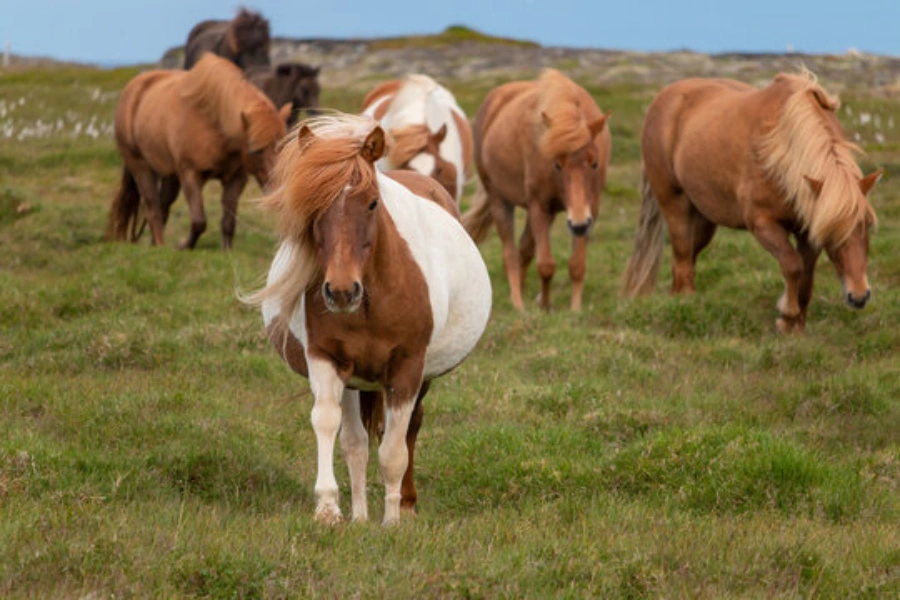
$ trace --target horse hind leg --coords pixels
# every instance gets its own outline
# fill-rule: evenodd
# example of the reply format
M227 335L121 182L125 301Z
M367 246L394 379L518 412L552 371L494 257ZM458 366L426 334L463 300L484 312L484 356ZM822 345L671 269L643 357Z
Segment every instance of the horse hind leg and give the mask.
M524 304L522 300L522 279L519 258L514 239L514 206L498 198L488 198L492 214L501 242L504 267L510 288L511 301L515 309L519 311L524 311Z
M674 192L670 194L658 196L659 206L665 218L672 248L672 282L671 293L676 294L694 293L695 287L695 257L699 253L694 235L696 210L684 193ZM700 250L710 240L706 239Z
M145 218L150 228L153 245L163 245L164 241L163 233L164 225L160 203L159 188L159 177L148 167L133 170L133 174L140 193L144 200Z
M352 511L352 521L365 522L368 518L366 483L366 472L369 454L368 443L369 437L363 422L360 409L360 392L355 390L345 390L342 399L342 419L343 423L340 432L340 440L342 451L350 476Z
M520 284L521 293L524 297L526 285L527 272L535 256L536 246L533 234L531 228L530 221L526 219L525 226L519 240L519 262Z

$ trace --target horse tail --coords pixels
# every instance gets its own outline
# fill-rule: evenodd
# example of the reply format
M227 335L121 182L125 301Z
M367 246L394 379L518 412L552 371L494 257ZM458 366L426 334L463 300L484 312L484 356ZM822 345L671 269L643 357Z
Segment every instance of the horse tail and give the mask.
M360 405L360 409L363 425L368 434L370 439L376 436L381 440L384 424L384 394L381 392L369 391L359 391Z
M665 234L665 223L662 217L659 206L645 173L641 173L641 193L642 201L638 227L635 237L633 252L627 263L621 286L621 294L630 297L649 294L654 288L660 261Z
M485 238L489 232L493 221L490 206L489 197L482 183L479 181L476 191L469 208L461 217L463 226L467 232L476 244L480 244Z
M138 231L138 220L140 208L140 195L134 176L127 168L123 167L121 182L117 193L111 206L107 226L106 239L116 241L122 241L129 239L133 242L139 238L143 230L143 225Z

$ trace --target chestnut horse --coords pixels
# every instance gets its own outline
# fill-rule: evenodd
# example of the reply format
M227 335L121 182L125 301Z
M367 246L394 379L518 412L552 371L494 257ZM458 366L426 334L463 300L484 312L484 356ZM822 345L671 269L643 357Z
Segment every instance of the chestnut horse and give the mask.
M574 237L569 269L572 288L571 310L580 310L586 267L587 236L597 215L611 151L611 137L606 123L608 115L602 113L588 92L556 70L548 69L535 81L518 81L502 85L489 92L478 112L474 127L476 164L482 188L473 200L471 208L463 216L463 224L477 243L484 239L492 222L496 225L503 247L503 260L514 308L524 310L522 296L526 271L536 252L538 273L541 279L540 306L547 311L550 307L550 283L556 268L550 249L550 227L557 212L566 211L568 226ZM514 210L516 206L526 208L528 215L517 253L514 240Z
M195 25L189 33L184 52L184 69L190 69L197 63L205 52L211 52L231 61L243 70L256 66L269 67L270 32L269 22L258 13L241 9L232 20L206 20Z
M431 177L440 182L458 203L461 199L464 186L470 175L473 146L472 132L465 114L456 102L451 92L426 75L410 74L403 79L384 82L371 91L363 101L363 114L378 120L392 138L388 154L377 164L381 170L410 169Z
M775 325L779 332L803 331L812 294L814 270L820 251L824 249L842 280L845 301L854 308L863 308L871 295L866 275L870 229L876 218L867 196L881 172L863 177L852 153L859 149L846 141L836 114L838 103L807 73L800 75L778 74L770 85L758 90L739 81L690 79L670 85L657 96L647 111L642 134L642 208L634 249L625 272L622 290L627 295L647 294L653 289L662 249L664 225L668 226L673 252L672 293L693 292L696 257L710 243L718 225L747 230L777 259L786 287L777 305L780 314Z
M291 103L292 109L291 117L288 121L289 127L296 123L299 111L305 110L310 114L315 114L319 106L320 85L318 81L319 67L315 67L302 63L281 63L274 67L253 67L245 71L246 77L264 92L276 106L282 106L286 103Z
M121 185L110 210L107 233L109 239L136 241L142 232L138 225L141 198L154 245L163 245L163 232L171 204L176 198L179 186L183 187L190 208L191 228L189 237L180 244L184 248L193 248L206 226L202 194L203 185L210 178L221 179L223 187L222 243L225 248L230 248L235 228L238 201L250 173L264 187L275 158L276 144L285 135L290 106L286 104L279 113L264 94L245 79L237 67L223 58L208 54L189 71L153 70L139 74L126 85L117 104L115 119L116 144L124 162Z
M282 242L268 275L267 285L248 300L262 305L263 317L272 342L292 369L309 378L315 401L311 418L318 445L317 505L315 516L326 523L342 519L333 467L334 445L338 430L351 481L353 520L367 520L366 479L369 437L361 417L360 390L384 392L385 429L378 453L385 489L384 524L398 522L402 499L409 508L407 492L412 482L411 421L421 419L420 404L431 380L456 367L472 351L487 323L491 305L491 284L481 255L453 213L452 199L426 176L405 172L393 180L374 167L385 151L385 133L375 121L361 116L333 115L307 120L283 149L276 164L274 192L262 201L277 214Z

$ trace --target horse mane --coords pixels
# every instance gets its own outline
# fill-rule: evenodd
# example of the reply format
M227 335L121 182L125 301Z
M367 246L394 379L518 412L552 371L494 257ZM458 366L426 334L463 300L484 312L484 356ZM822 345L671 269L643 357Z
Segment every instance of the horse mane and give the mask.
M247 10L245 7L240 7L238 13L229 23L226 35L227 43L236 54L240 53L249 49L255 48L269 43L270 36L269 21L263 17L260 13Z
M280 239L291 243L292 248L284 274L247 298L247 303L260 304L266 300L277 300L282 308L278 318L285 331L304 294L320 275L317 249L314 241L312 227L317 220L338 198L377 185L377 175L374 166L363 158L360 152L367 137L379 124L368 117L340 114L313 117L303 122L314 133L300 140L294 131L282 148L272 172L273 191L260 201L261 206L276 214Z
M274 106L266 96L245 78L240 68L228 60L206 52L201 59L186 73L180 92L182 97L194 106L211 121L219 125L226 137L233 140L242 140L246 137L249 150L257 150L270 144L282 134L283 125ZM243 118L249 123L245 137Z
M544 69L538 80L537 125L543 129L539 142L540 151L547 157L553 157L574 152L591 142L591 135L581 107L579 89L570 79L556 69Z
M858 146L845 140L835 113L841 104L837 98L828 94L818 83L811 72L805 70L799 74L778 74L774 83L785 83L795 88L784 104L773 130L765 135L758 146L758 155L768 175L774 179L786 195L809 234L810 241L819 247L837 247L847 239L858 224L875 221L874 211L860 187L859 183L862 173L853 155L862 152ZM817 195L804 177L810 177L823 183Z

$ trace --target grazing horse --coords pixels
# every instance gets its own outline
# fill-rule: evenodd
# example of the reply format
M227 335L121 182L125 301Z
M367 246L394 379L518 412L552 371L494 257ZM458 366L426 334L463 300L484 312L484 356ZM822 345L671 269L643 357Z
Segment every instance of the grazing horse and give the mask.
M229 21L223 20L206 20L195 25L189 33L184 52L184 69L190 69L197 63L205 52L211 52L231 61L243 70L256 66L268 67L270 63L269 51L270 43L269 22L258 13L241 9L235 17Z
M403 79L384 82L371 91L363 101L363 113L380 122L392 139L388 154L377 164L381 170L410 169L431 177L440 182L458 203L461 199L464 186L470 174L469 167L472 158L473 144L471 129L465 114L456 102L451 92L426 75L410 74Z
M759 90L738 81L719 79L689 79L669 85L650 104L642 130L642 208L634 248L623 279L622 291L628 296L649 293L654 286L667 224L673 252L672 293L693 293L696 257L710 242L718 225L747 230L779 261L786 288L777 305L780 314L775 325L779 332L803 331L812 294L814 267L823 248L836 268L843 285L845 301L854 308L863 308L871 295L866 275L870 228L875 224L875 214L866 196L881 175L880 171L864 177L852 154L859 149L846 141L835 112L840 104L806 73L800 75L778 74L769 86Z
M603 114L588 92L556 70L548 69L535 81L517 81L498 86L488 94L480 108L475 120L475 160L482 186L463 218L464 226L477 243L488 233L491 222L495 224L503 246L503 260L514 308L524 310L522 298L526 271L536 253L541 284L540 305L545 311L550 309L550 283L556 268L550 248L550 228L556 213L566 211L568 228L574 236L569 268L572 289L571 310L580 311L586 267L587 236L597 216L611 151L611 136L606 125L608 114ZM514 239L514 210L516 206L526 208L528 215L517 254Z
M247 78L264 92L277 107L289 102L292 106L292 113L288 123L289 127L296 123L299 111L306 110L311 114L315 114L319 106L320 85L318 81L319 67L315 67L302 63L281 63L274 67L253 67L245 71Z
M260 305L269 336L289 366L309 379L314 398L311 420L317 438L318 461L316 518L328 523L342 519L332 461L337 431L351 478L353 520L367 520L366 481L368 435L361 416L360 391L383 391L385 427L378 453L385 489L384 524L398 522L406 479L412 480L410 435L421 419L420 404L431 380L456 367L472 351L487 323L491 305L491 284L481 255L453 213L453 202L441 188L419 173L401 173L394 180L374 168L385 151L385 133L375 121L361 116L333 115L307 120L282 150L274 172L275 190L262 201L277 214L282 241L270 270L266 286L248 299Z
M109 239L137 241L143 228L137 230L141 197L154 246L163 244L163 232L171 204L176 198L179 187L183 187L191 215L190 236L180 244L182 248L193 248L206 226L201 187L211 178L221 179L223 187L222 243L226 249L231 247L235 227L238 200L251 173L264 188L274 162L277 142L285 135L290 106L286 104L279 112L265 95L245 79L241 71L227 60L208 54L189 71L151 70L138 75L125 86L117 105L115 119L116 144L124 162L121 185L110 210L107 233Z

